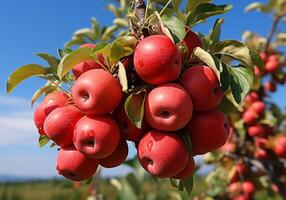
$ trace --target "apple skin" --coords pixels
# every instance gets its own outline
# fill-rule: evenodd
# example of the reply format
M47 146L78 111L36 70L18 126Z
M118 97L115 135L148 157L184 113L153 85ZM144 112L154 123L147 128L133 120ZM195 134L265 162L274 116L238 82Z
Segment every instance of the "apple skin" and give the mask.
M71 180L76 181L83 181L93 176L93 175L96 171L97 170L99 161L88 157L79 152L73 147L66 147L68 148L63 148L59 150L57 160L57 168L58 174L63 176Z
M134 66L137 73L140 78L146 82L154 85L158 85L164 83L170 82L175 80L179 77L181 70L182 58L177 47L167 36L159 35L154 35L147 37L140 41L135 50L134 55Z
M77 64L73 67L72 72L75 77L75 79L78 79L81 75L87 71L94 69L98 69L102 68L101 65L94 60L86 60Z
M77 122L83 115L80 111L79 109L74 106L71 105L69 106L57 108L50 113L47 117L44 123L44 132L45 130L47 136L55 143L59 146L64 147L70 146L73 142L73 133L74 127Z
M278 136L280 137L276 137L274 140L274 144L273 149L274 153L278 156L276 157L285 158L286 160L286 136Z
M127 140L135 142L139 141L147 131L148 131L149 127L144 119L143 118L142 124L142 128L140 129L135 126L129 119L125 111L124 104L124 102L122 102L113 112L112 114L118 125L120 130L121 137Z
M202 45L200 37L194 32L189 29L190 30L187 30L185 37L183 40L183 43L187 46L189 51L187 57L186 55L187 59L190 59L191 55L192 55L193 51L196 47L202 47Z
M184 86L191 96L194 110L199 111L205 111L210 110L216 107L220 102L223 96L223 94L220 88L219 82L217 77L211 68L210 68L206 66L195 66L186 70L183 74L180 79L180 83Z
M73 138L74 144L77 150L86 155L93 158L97 159L101 159L110 156L114 152L117 147L119 143L120 138L120 134L118 126L114 119L109 115L104 115L100 116L85 116L80 119L77 123L74 129L74 134Z
M248 135L252 137L261 137L265 135L265 130L263 126L259 124L255 124L257 125L253 125L249 127L248 128Z
M272 80L273 81L269 81L264 84L264 86L263 86L265 90L271 92L275 92L277 88L276 83Z
M154 130L151 130L140 140L137 151L138 159L143 168L150 173L157 177L162 178L173 177L184 169L187 164L188 160L188 151L182 139L177 135L173 133Z
M107 157L100 160L100 164L102 167L109 168L113 168L118 166L122 164L126 160L128 153L128 146L126 141L125 140L121 140L116 149L111 155Z
M242 181L241 188L242 186L242 191L246 194L250 195L250 196L254 195L255 191L255 187L253 183L249 181L244 181L243 183Z
M194 112L193 116L190 122L187 127L187 131L190 138L192 142L193 151L193 155L199 155L207 153L220 148L227 142L230 132L230 128L228 120L226 116L222 113L216 110L209 110L211 111L198 112ZM206 139L210 137L212 139Z
M157 87L152 90L148 95L146 99L145 106L145 117L150 126L158 130L169 131L173 131L178 130L182 128L187 125L190 120L192 116L193 110L192 99L188 93L183 87L178 84L174 83L167 83L169 84L164 84Z
M247 104L251 104L255 102L260 100L260 99L259 95L255 92L251 92L245 97L245 101Z
M243 113L242 118L242 119L245 124L252 125L254 124L258 117L256 113L251 110L247 110Z
M260 101L258 101L254 102L250 107L249 110L253 111L254 112L258 115L260 116L261 115L264 113L266 107L264 102Z
M86 72L79 77L75 83L72 89L72 94L74 102L77 106L84 114L89 115L95 115L106 114L110 112L116 108L119 104L121 100L122 96L121 86L118 80L109 73L102 69L95 69Z
M45 97L43 102L35 109L34 116L34 123L38 130L40 135L45 135L44 129L43 128L44 122L47 116L55 109L66 105L69 98L69 96L68 95L64 93L59 91L56 91L49 94Z
M183 170L179 173L172 178L181 179L185 179L193 175L195 168L195 162L193 156L189 156L189 158L187 164Z

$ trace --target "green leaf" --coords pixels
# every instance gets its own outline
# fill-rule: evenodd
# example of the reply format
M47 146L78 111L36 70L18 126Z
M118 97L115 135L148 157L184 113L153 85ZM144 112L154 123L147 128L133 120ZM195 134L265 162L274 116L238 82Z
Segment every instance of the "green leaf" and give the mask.
M252 70L254 69L252 57L251 53L248 47L242 43L238 41L232 40L224 40L226 41L221 41L215 44L214 44L210 47L210 51L214 54L224 56L237 60L237 61L241 62L241 64L248 67Z
M127 92L128 88L128 82L126 73L124 65L123 66L122 62L119 62L118 65L119 66L118 73L119 80L121 85L122 89L123 92Z
M86 37L87 39L91 41L95 40L95 35L93 31L94 30L92 30L89 28L84 28L80 29L75 32L74 31L74 36L76 36L82 38Z
M146 91L139 91L141 92L131 94L126 100L125 103L125 110L127 115L130 120L136 127L141 129L143 117L144 117L144 109L145 99L147 95Z
M229 89L230 85L230 75L227 65L223 64L225 63L220 63L222 64L222 69L223 69L221 73L220 72L220 76L221 88L222 92L226 92Z
M211 33L210 35L210 39L211 39L213 43L216 43L220 41L221 27L224 22L224 19L220 18L221 19L217 19L215 23Z
M73 50L68 48L64 49L58 49L58 54L60 58L62 58L67 55L71 53Z
M243 101L245 97L250 90L252 86L254 79L254 77L252 72L250 69L243 66L238 66L236 67L230 67L228 68L230 72L230 86L233 97L236 103L239 104Z
M53 67L57 68L60 61L60 60L53 56L47 53L45 53L39 52L41 53L36 53L36 55L40 57L46 61L51 67Z
M50 146L50 148L52 148L56 146L56 145L53 141Z
M26 79L33 76L42 76L47 74L48 72L48 70L42 66L37 64L28 64L23 66L22 66L15 70L9 77L7 81L6 88L7 93L9 93L20 83Z
M251 59L253 64L260 67L261 68L265 67L264 66L264 63L261 58L258 52L254 49L249 49Z
M154 12L156 13L154 13L157 18L159 21L160 27L163 33L172 40L173 43L175 43L173 39L173 37L171 33L168 28L164 25L161 17L157 11Z
M117 18L113 20L113 24L117 24L115 25L123 27L128 27L128 23L125 19L119 18Z
M254 2L248 5L245 9L246 12L251 12L249 11L257 10L265 13L269 12L275 8L276 5L277 7L278 0L271 0L267 3L269 4L265 4L258 2Z
M170 14L165 14L167 15L163 15L162 18L161 17L163 23L170 31L174 41L176 44L180 42L184 39L185 35L186 35L185 26L181 20L180 20L176 17Z
M113 62L116 63L122 58L130 55L133 54L135 47L137 43L138 42L136 38L132 36L123 36L114 41L111 45L110 53L110 57Z
M195 8L200 4L207 3L209 3L213 0L187 0L186 7L185 11L187 12L185 13L194 12Z
M87 180L83 181L85 183L83 184L90 185L93 180L93 177L89 177Z
M190 11L187 15L186 20L186 25L190 26L191 27L200 22L205 20L209 17L221 14L223 14L229 11L232 7L231 5L217 5L209 3L203 3L205 4L200 4L196 7L194 11Z
M47 135L41 135L39 138L39 146L42 147L46 145L50 140Z
M180 180L173 178L171 178L169 179L172 186L176 188L180 188L179 187Z
M193 189L193 176L190 177L186 179L182 179L181 181L183 185L185 190L186 190L188 194L192 194L191 193Z
M182 132L184 133L180 133L180 135L184 142L189 152L189 155L193 155L193 150L191 140L187 133L188 132Z
M33 94L31 102L31 106L33 106L36 101L40 98L40 96L48 92L49 91L53 90L57 90L57 87L50 82L47 83L47 84L39 89Z
M106 41L107 41L111 39L114 33L118 28L118 26L114 25L113 26L107 27L103 32L101 38L101 40Z
M95 19L97 18L92 18L91 22L92 20L92 22L91 26L94 33L96 39L98 39L100 36L101 35L100 26L97 20Z
M217 108L218 108L218 110L222 112L227 115L228 115L236 111L238 111L237 107L225 96L224 95L220 103Z
M92 48L84 47L82 48L80 48L63 57L58 67L58 77L61 79L77 64L86 60L90 60L94 58L91 56Z

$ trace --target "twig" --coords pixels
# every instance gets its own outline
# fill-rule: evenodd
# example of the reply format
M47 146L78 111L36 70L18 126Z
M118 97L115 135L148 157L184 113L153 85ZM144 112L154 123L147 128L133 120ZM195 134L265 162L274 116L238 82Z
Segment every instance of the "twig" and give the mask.
M266 54L268 51L268 49L275 33L279 23L283 16L275 16L272 26L268 35L266 44L265 49Z
M135 0L135 2L134 7L136 16L139 18L139 22L142 24L144 23L146 10L146 6L144 0Z

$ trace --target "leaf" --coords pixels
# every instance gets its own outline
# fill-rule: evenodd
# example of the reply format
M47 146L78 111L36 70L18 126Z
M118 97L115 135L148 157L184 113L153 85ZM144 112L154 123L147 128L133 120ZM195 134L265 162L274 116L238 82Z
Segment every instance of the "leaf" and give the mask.
M258 66L261 68L265 67L264 66L264 63L259 54L255 49L249 49L250 55L253 65Z
M93 177L89 177L87 180L83 181L85 183L83 184L90 185L93 180Z
M187 0L185 12L186 10L186 13L193 12L198 5L201 4L205 3L209 3L213 0Z
M193 155L193 151L192 144L190 138L187 133L188 132L182 132L184 133L180 133L180 135L184 142L189 152L189 155Z
M39 89L33 94L31 102L31 106L33 106L36 101L40 98L40 96L51 90L55 90L58 88L55 86L50 82L47 83L47 84Z
M225 96L224 95L220 103L217 108L220 111L227 115L228 115L236 111L238 111L237 107Z
M216 43L220 41L221 27L221 26L224 22L224 19L220 18L221 19L217 19L215 23L211 33L210 35L210 39L211 39L213 43Z
M47 135L41 135L39 138L39 146L42 147L46 145L50 140Z
M41 53L36 53L36 55L40 57L46 61L50 66L57 68L58 64L59 64L60 60L53 56L47 53L43 53L39 52Z
M92 48L84 47L82 48L80 48L63 57L58 67L58 77L61 79L77 64L83 61L93 59L92 55L91 57Z
M254 79L254 77L252 72L250 69L243 66L239 66L235 67L230 67L228 68L230 72L230 86L232 94L233 97L236 103L239 104L243 101L245 97L250 90L252 86Z
M99 38L101 33L100 30L100 26L97 20L95 19L97 18L92 18L91 22L92 21L91 27L94 33L96 39L98 39Z
M42 66L37 64L28 64L23 66L22 66L15 70L9 77L7 81L6 88L7 93L9 93L20 83L26 79L33 76L42 76L47 74L48 72L48 70Z
M128 23L125 19L119 18L117 18L113 20L113 24L115 24L119 26L126 27L128 27Z
M119 62L118 65L119 66L118 75L119 79L122 89L123 92L127 92L128 90L128 82L126 73L124 65L123 66L122 62Z
M110 40L114 33L118 28L116 25L112 25L114 26L107 27L102 34L101 39L101 40L106 41Z
M125 103L125 111L127 115L130 120L137 128L141 129L143 117L144 117L144 109L145 99L147 95L146 91L141 91L138 93L134 93L130 95L129 96L126 100Z
M203 3L205 4L200 4L196 7L194 11L190 11L187 15L186 20L186 25L190 26L191 27L200 22L205 20L209 17L216 15L223 14L229 11L232 7L231 5L217 5L209 3Z
M110 57L113 62L116 63L122 58L130 55L133 54L135 47L137 43L138 42L136 38L132 36L123 36L114 41L111 45L110 53Z
M74 36L80 37L82 38L86 37L87 38L91 41L95 40L95 35L93 31L94 30L92 30L89 28L84 28L80 29L75 32L74 31Z
M252 70L254 70L254 68L250 50L242 43L238 41L232 40L224 40L226 41L221 41L215 44L214 44L210 47L210 51L214 54L229 57L236 60L241 62L243 65L248 67Z
M248 5L245 9L246 12L251 12L249 11L257 10L265 13L269 12L274 9L278 2L277 0L271 0L267 3L269 4L265 4L258 2L254 2Z
M175 43L172 35L168 28L163 24L162 19L157 11L154 12L156 13L154 13L159 21L160 27L163 33L172 40L173 43Z
M58 54L60 58L62 58L67 55L71 53L73 50L68 48L64 48L66 49L58 49Z
M176 44L180 42L184 39L185 35L186 35L185 26L181 20L180 20L176 17L170 14L165 14L167 15L163 15L162 18L161 17L163 23L170 31L173 39Z
M53 141L50 146L50 148L52 148L56 146L56 145Z
M191 193L193 189L193 176L190 177L186 179L182 179L181 181L184 187L184 188L187 192L187 193L191 194Z

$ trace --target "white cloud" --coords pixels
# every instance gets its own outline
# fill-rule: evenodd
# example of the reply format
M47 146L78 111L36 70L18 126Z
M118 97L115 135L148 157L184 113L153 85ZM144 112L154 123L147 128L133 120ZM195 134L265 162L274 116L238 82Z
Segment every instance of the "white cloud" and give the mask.
M30 101L28 99L21 97L12 96L4 95L0 95L0 107L5 106L12 107L16 108L14 107L24 107L22 106L29 108L30 106Z

